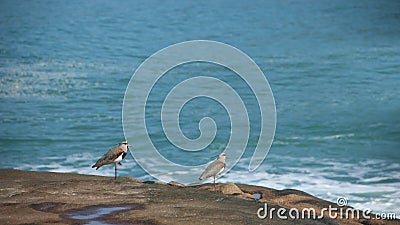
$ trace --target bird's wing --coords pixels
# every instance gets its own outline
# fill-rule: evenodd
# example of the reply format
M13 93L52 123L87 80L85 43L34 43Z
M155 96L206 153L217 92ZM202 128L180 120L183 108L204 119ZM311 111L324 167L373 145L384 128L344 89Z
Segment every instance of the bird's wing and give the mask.
M122 153L123 155L123 150L118 147L116 147L111 149L98 160L94 166L95 167L100 167L100 166L109 164L114 163L114 160L118 158Z
M104 155L107 160L113 161L118 158L122 153L123 155L123 150L121 148L117 147L115 148L114 148L109 151Z
M202 179L217 175L220 171L224 168L225 164L221 162L216 160L209 165L208 166L205 171L201 174L200 179Z

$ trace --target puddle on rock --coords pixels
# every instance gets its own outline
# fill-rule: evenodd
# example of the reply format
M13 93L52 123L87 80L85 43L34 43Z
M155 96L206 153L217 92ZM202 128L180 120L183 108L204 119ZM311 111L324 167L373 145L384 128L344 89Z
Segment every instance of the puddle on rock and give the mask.
M67 214L65 215L73 219L84 220L89 220L101 217L105 215L110 214L117 211L126 210L130 208L128 207L108 207L100 208L100 207L96 209L84 210L73 213Z
M100 225L117 224L119 223L107 222L105 217L114 213L140 208L138 207L143 206L139 204L137 205L100 205L90 206L78 209L71 210L70 212L64 214L65 217L76 220L81 220L87 225Z
M262 198L262 194L260 193L254 193L253 196L256 200L258 200Z

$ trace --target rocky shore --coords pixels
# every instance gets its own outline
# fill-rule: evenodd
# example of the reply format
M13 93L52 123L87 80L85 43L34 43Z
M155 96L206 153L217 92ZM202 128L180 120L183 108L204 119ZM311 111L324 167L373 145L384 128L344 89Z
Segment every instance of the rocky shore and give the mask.
M400 224L399 220L379 220L372 218L359 218L330 218L326 211L322 219L321 212L322 208L339 207L334 203L322 200L297 190L276 190L264 187L236 184L218 184L216 193L210 184L186 187L176 183L165 184L150 182L145 182L129 177L119 177L115 180L110 177L63 173L33 172L3 169L0 173L0 224L379 224ZM306 214L312 218L296 219L290 219L290 212L293 216L296 208L299 212L306 208L313 208L321 218L313 219L311 213ZM257 213L265 216L264 220L258 217ZM281 219L287 215L288 219ZM343 207L343 211L349 208ZM270 212L272 208L276 209Z

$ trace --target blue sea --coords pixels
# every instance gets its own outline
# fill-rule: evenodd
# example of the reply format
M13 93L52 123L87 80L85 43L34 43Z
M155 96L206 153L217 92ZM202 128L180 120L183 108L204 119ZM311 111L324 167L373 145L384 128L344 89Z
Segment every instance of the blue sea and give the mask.
M183 79L201 75L223 79L237 90L243 99L247 99L252 128L248 145L241 161L217 181L252 184L281 189L298 189L327 200L335 202L338 197L347 197L349 205L362 209L370 208L373 212L400 213L400 1L128 1L10 1L0 1L0 157L0 168L11 168L32 171L66 172L114 176L113 166L106 166L97 171L90 167L102 154L125 138L122 123L122 110L125 92L134 71L152 54L172 44L192 40L213 40L231 45L244 52L256 62L268 80L275 99L277 120L274 140L266 158L258 169L252 172L247 170L252 151L257 143L260 117L254 109L255 103L247 86L239 79L228 76L231 71L223 67L198 63L182 66L171 72L151 93L147 107L155 118L167 92ZM151 120L146 124L155 147L169 160L186 165L207 163L225 148L230 134L229 117L222 107L210 99L201 98L181 110L180 127L189 138L197 138L199 120L205 116L212 116L218 127L216 138L206 150L192 153L177 154L163 133L158 119ZM135 177L146 180L154 179L140 168L129 154L119 167L119 175ZM139 145L142 140L139 136L134 142Z

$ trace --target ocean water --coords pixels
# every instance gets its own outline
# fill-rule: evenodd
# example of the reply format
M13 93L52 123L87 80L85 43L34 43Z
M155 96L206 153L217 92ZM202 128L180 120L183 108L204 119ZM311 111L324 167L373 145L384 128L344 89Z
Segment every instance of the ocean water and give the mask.
M121 115L125 90L134 71L149 56L161 49L178 42L198 39L224 42L244 51L257 63L269 81L275 98L277 113L277 123L274 141L267 157L256 171L249 173L247 167L260 130L254 97L240 79L234 78L226 68L198 63L183 66L173 71L155 87L148 103L150 117L155 117L166 93L180 81L200 74L225 80L234 87L246 102L251 118L252 129L249 144L241 161L218 181L245 183L281 189L290 188L298 189L333 202L339 197L345 196L351 206L376 212L394 212L400 214L400 3L396 1L255 1L251 2L205 1L198 2L178 1L170 2L132 1L0 1L0 157L0 167L37 171L69 172L112 176L114 171L111 165L96 171L89 167L106 151L124 138ZM205 98L183 107L180 124L183 131L190 139L199 136L198 123L201 118L212 115L218 126L217 136L210 146L194 155L177 153L165 137L157 119L151 120L147 125L154 144L164 156L174 162L189 165L207 163L211 156L222 152L230 135L229 116L216 102ZM119 168L119 173L144 179L151 179L129 155Z

